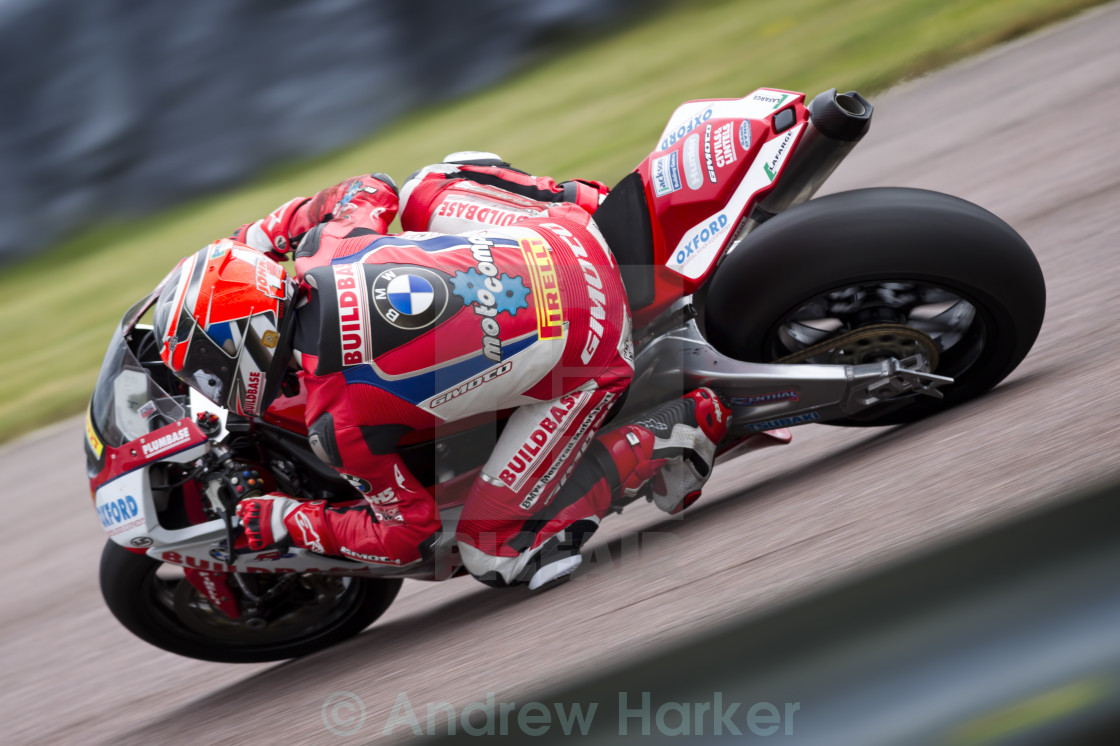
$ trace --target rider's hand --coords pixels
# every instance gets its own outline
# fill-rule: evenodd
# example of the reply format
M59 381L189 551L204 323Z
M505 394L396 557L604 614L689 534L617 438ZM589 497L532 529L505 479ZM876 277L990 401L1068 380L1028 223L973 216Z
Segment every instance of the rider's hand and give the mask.
M235 509L243 527L249 550L258 551L282 541L288 538L288 531L284 523L284 518L301 504L300 501L285 497L275 497L266 496L248 498L240 502Z
M576 179L563 182L559 185L565 188L565 201L573 202L589 213L594 214L598 207L610 192L610 188L605 184L596 180L582 179Z
M233 236L234 239L240 241L278 261L283 261L291 247L292 223L298 209L308 201L305 197L297 197L280 206L266 217L241 227Z

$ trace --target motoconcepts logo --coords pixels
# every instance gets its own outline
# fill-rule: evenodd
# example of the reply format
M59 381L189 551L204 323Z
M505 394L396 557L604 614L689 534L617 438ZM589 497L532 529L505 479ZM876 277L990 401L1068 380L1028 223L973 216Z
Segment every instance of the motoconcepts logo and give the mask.
M522 308L528 308L527 296L530 292L520 276L500 274L493 255L494 243L488 239L472 236L469 240L472 257L476 263L476 267L468 271L459 271L452 277L453 291L479 316L482 333L482 350L485 357L495 362L502 362L501 328L496 316L506 312L512 317Z

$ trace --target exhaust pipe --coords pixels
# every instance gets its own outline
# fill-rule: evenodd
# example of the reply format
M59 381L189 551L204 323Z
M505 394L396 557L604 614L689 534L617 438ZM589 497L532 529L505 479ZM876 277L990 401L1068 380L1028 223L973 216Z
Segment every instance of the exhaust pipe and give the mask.
M869 129L873 106L856 91L840 94L833 88L819 94L808 104L809 120L800 143L786 165L780 181L773 191L752 210L744 233L779 213L812 197L824 182Z

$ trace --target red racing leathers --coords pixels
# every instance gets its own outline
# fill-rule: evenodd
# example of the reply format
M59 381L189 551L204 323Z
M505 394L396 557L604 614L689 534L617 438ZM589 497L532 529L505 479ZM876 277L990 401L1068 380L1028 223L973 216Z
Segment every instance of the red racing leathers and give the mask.
M613 495L639 471L653 473L634 442L597 447L598 457L561 489L632 376L629 312L618 270L590 216L605 189L588 181L560 185L497 166L461 166L424 173L407 183L402 235L385 235L399 207L395 190L373 175L351 179L306 199L291 200L264 219L245 226L233 237L281 258L295 245L295 272L304 285L293 344L307 396L307 422L314 451L355 485L366 499L342 505L315 501L303 503L284 520L295 543L317 551L367 562L403 565L420 560L442 527L433 499L395 452L401 434L482 413L517 407L468 497L456 531L464 560L475 577L512 583L540 544L575 521L604 516Z

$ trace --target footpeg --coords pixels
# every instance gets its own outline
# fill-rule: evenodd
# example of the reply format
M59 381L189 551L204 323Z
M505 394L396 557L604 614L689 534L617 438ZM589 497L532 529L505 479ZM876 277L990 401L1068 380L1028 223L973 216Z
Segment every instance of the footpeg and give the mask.
M902 360L891 358L874 365L853 366L856 373L856 380L848 403L864 407L905 396L916 395L925 395L937 398L944 398L939 387L955 382L952 378L929 373L929 363L923 355L917 354ZM863 368L879 368L868 374L861 375ZM858 382L865 376L873 379L863 383Z

